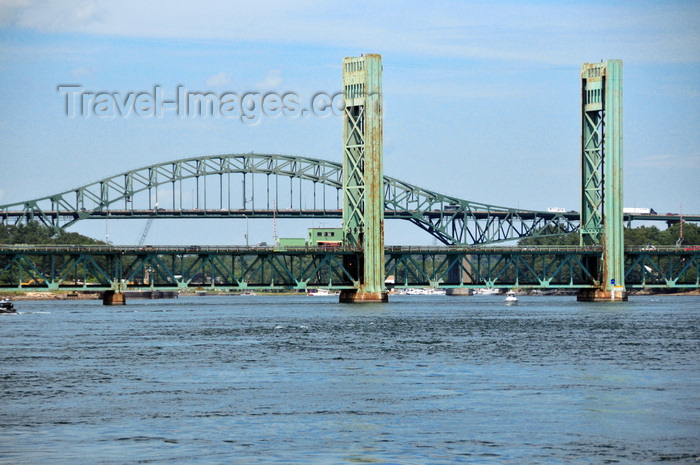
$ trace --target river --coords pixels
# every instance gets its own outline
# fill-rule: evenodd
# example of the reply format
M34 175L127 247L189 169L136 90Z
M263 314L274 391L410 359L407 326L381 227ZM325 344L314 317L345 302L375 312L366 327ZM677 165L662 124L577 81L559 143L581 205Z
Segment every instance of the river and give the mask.
M521 296L517 306L504 306L503 296L392 296L389 304L337 304L337 297L281 296L194 296L168 300L130 300L126 306L102 306L100 301L17 301L18 315L0 315L0 464L78 464L381 463L404 464L491 463L495 464L622 463L698 463L700 459L700 297L632 297L626 303L578 303L574 297Z

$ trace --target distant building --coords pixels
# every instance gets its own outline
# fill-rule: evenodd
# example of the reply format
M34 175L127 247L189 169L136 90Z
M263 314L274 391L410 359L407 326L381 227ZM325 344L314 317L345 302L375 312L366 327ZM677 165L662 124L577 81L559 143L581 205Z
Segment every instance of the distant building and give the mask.
M307 238L278 238L276 246L282 249L304 247L341 247L343 242L343 228L309 228L307 232Z
M307 243L309 246L320 247L338 247L342 246L343 236L343 228L308 228L308 234Z

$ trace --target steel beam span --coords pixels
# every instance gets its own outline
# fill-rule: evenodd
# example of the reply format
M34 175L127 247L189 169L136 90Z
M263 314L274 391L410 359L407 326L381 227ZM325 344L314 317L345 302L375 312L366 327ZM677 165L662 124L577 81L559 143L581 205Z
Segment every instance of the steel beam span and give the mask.
M0 250L0 288L6 290L57 291L61 290L88 291L140 289L174 290L205 289L245 290L250 289L304 289L308 288L355 289L360 285L353 279L352 266L360 254L360 249L333 249L304 248L283 250L268 248L176 246L160 247L45 246L2 246ZM593 289L600 285L588 270L586 263L602 255L602 247L540 247L536 248L455 246L451 247L385 247L385 272L388 287L429 287L450 288L511 287L541 289ZM625 253L625 284L630 289L657 288L700 289L700 247L673 248L626 248Z
M302 219L325 218L342 218L342 209L329 210L304 208L300 209L245 209L230 210L211 209L207 210L195 209L174 210L159 207L156 211L132 209L96 210L84 219L147 219L155 217L159 219L195 219L218 218L253 218L266 219L273 218ZM493 216L504 220L513 212L503 210L481 211L464 211L454 212L450 210L412 211L411 210L385 210L385 218L394 219L410 219L416 217L422 217L432 222L444 220L445 217L452 217L463 222L465 218L472 218L476 220L486 220ZM40 218L51 220L46 224L65 223L67 219L73 219L80 214L54 210L42 211L36 210L33 215L24 210L0 210L0 223L5 224L16 224L29 217L36 220ZM538 211L519 210L514 212L521 220L568 223L572 232L578 229L579 212L557 213ZM629 224L634 221L646 221L665 222L671 225L683 222L700 222L700 215L681 215L677 214L655 215L635 215L625 214L624 221Z

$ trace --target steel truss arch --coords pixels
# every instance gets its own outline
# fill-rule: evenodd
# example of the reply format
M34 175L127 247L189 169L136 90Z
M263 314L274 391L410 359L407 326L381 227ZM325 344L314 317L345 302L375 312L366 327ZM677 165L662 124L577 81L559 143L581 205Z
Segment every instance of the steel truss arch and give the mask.
M40 198L0 206L0 221L5 224L34 220L55 228L66 228L83 219L107 218L219 218L224 217L277 218L307 218L316 217L341 218L342 164L337 162L289 155L248 153L205 156L180 159L128 171L70 190ZM388 176L384 177L385 218L408 220L445 244L484 244L507 241L527 236L567 234L578 230L578 214L515 209L470 201L424 189ZM231 196L235 189L230 174L242 175L242 203L232 203ZM190 208L184 208L184 181L194 181ZM207 193L212 196L211 180L207 188L207 179L218 176L218 199L207 199ZM289 193L280 197L279 186L282 178L289 178ZM262 188L254 184L256 175L266 177L266 186ZM305 196L313 196L311 209L305 206ZM281 208L281 200L289 202L290 208ZM264 197L256 206L255 193ZM320 184L322 193L317 200L317 188ZM270 177L275 178L272 192ZM335 200L331 195L326 191L335 192Z

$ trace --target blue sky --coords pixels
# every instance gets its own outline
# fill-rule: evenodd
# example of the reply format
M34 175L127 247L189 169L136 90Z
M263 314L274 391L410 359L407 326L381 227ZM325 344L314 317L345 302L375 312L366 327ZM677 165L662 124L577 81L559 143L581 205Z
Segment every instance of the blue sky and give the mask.
M231 92L294 92L304 100L319 92L339 92L343 57L375 52L383 55L385 174L425 187L472 201L540 210L552 206L579 209L580 69L582 63L621 58L624 64L624 182L626 206L651 207L660 212L700 213L700 5L696 2L553 2L338 2L200 2L184 5L166 1L142 2L8 0L0 4L0 204L30 199L73 188L127 170L184 157L225 153L280 153L341 161L341 118L333 116L263 118L255 125L228 118L178 118L173 112L160 117L67 118L59 85L75 84L93 92L150 92L158 85L172 99L179 84L192 91ZM153 223L148 243L242 244L245 226L241 221L170 222L163 220ZM80 222L73 230L102 239L108 230L112 241L122 244L136 243L145 222ZM433 240L410 226L387 222L387 243L429 243ZM259 220L249 223L251 242L272 240L272 222ZM278 222L279 236L301 236L309 222Z

